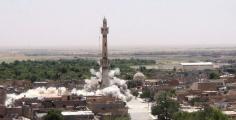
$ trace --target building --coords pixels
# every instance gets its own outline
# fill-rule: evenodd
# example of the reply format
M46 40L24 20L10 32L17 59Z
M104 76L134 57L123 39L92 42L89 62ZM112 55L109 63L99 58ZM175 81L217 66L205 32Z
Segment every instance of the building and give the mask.
M228 117L232 119L236 119L236 112L234 111L221 111L228 116Z
M65 111L61 112L62 116L63 114L64 120L94 120L94 113L92 111L88 110L86 111Z
M225 81L221 79L217 80L207 80L199 82L196 82L191 85L190 89L194 90L209 91L216 91L222 89L224 86L225 88Z
M97 117L105 118L108 117L115 117L124 116L128 115L128 108L126 105L126 103L119 99L115 97L109 96L87 96L67 95L64 95L60 96L46 96L40 99L36 98L23 98L15 100L10 107L4 105L0 105L0 120L11 120L11 118L15 118L24 117L35 120L43 120L43 117L48 114L46 113L50 110L54 109L62 111L62 114L65 120L94 120L96 116Z
M203 70L210 69L210 70L214 69L214 66L212 62L198 62L194 63L180 63L181 67L182 70L187 71L199 70Z
M112 117L119 116L124 116L128 115L128 106L127 108L126 103L119 99L114 97L108 96L87 96L86 99L88 108L90 109L96 114L102 117L109 116L114 116Z

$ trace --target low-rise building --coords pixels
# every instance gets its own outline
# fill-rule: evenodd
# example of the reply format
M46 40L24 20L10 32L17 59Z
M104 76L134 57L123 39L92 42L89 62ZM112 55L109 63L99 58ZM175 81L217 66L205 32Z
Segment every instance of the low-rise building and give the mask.
M199 70L203 70L210 69L210 70L214 69L214 66L212 62L197 62L193 63L180 63L181 67L184 71L188 71Z
M94 113L92 111L89 110L85 111L65 111L61 112L62 116L63 114L64 120L93 120L94 118Z
M119 99L111 96L79 96L71 94L67 94L69 95L53 96L44 96L44 97L40 99L36 98L22 98L15 101L14 101L10 107L3 105L0 106L0 120L10 118L17 118L22 116L30 119L37 120L43 120L43 116L45 116L49 110L55 109L58 110L62 111L61 115L63 115L65 120L94 120L94 115L99 116L102 118L106 117L109 113L109 117L115 117L124 116L128 115L128 108L126 107L126 103Z

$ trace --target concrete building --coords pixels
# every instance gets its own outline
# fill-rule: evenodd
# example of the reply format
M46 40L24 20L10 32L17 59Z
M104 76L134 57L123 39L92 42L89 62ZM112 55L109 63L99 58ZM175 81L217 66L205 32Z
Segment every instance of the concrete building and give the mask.
M233 110L229 111L222 111L223 113L227 115L227 116L233 120L235 120L236 118L236 111L231 111Z
M128 108L126 107L126 103L119 99L114 97L108 96L88 96L82 97L84 96L70 95L64 95L60 96L44 96L46 97L40 99L36 98L22 98L17 100L12 103L11 107L8 107L4 105L0 105L0 120L10 120L13 118L25 117L30 119L37 120L43 120L43 116L47 115L47 111L54 109L62 111L62 115L63 115L65 120L94 120L95 116L103 118L108 116L111 117L123 116L128 115Z
M87 96L86 99L88 106L88 108L92 110L94 113L99 115L103 117L108 115L109 116L123 116L128 115L128 108L126 107L126 103L121 100L114 97L108 96Z
M210 69L210 70L214 69L214 66L212 62L197 62L195 63L180 63L181 67L181 69L183 69L185 71L202 70Z
M220 80L207 80L200 82L196 82L191 85L190 89L194 90L209 91L216 91L223 88L224 86L225 88L225 81L222 79L218 79Z
M61 114L63 115L64 119L65 120L94 120L94 113L91 111L63 111Z

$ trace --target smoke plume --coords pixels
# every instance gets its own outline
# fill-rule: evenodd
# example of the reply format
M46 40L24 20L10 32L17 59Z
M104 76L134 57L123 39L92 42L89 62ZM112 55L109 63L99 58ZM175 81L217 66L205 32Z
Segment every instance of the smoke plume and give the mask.
M90 70L91 74L94 75L90 78L92 79L86 79L85 82L84 89L80 90L79 90L75 88L70 91L69 91L64 87L57 88L53 87L46 88L44 87L40 87L35 89L31 89L26 92L19 94L7 94L7 99L5 103L7 105L11 105L15 100L23 98L36 98L41 99L46 97L50 97L67 94L69 93L78 95L89 96L98 95L111 96L116 97L124 101L129 101L132 99L132 95L130 93L129 89L127 88L126 81L118 78L115 76L120 74L120 70L117 68L118 69L110 70L109 72L109 76L110 84L108 87L100 89L101 77L101 68L100 71L96 71L93 69Z

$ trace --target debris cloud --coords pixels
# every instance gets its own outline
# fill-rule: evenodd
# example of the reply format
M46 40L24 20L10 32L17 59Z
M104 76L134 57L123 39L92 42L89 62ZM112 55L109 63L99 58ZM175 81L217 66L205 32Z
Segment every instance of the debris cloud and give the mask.
M7 99L5 103L7 105L11 105L15 100L23 98L36 98L41 99L46 97L50 97L64 95L69 93L72 94L87 96L102 95L107 96L111 96L116 97L124 101L130 101L132 98L132 96L128 88L127 87L126 81L118 78L116 76L120 74L120 69L118 68L109 71L109 76L110 84L108 87L102 88L100 87L101 79L101 68L100 71L97 71L93 69L90 70L91 74L93 75L90 79L86 79L85 82L84 89L78 89L74 88L70 91L66 89L68 88L62 87L57 88L55 87L51 87L47 88L43 87L39 87L34 89L27 90L29 91L16 95L18 94L7 94Z

